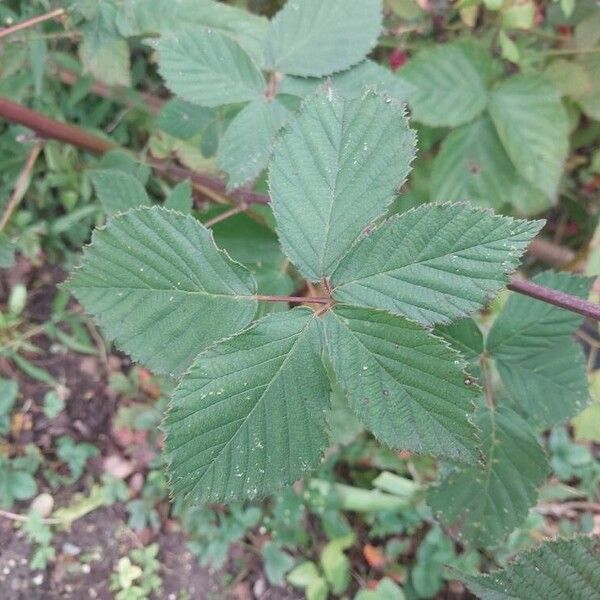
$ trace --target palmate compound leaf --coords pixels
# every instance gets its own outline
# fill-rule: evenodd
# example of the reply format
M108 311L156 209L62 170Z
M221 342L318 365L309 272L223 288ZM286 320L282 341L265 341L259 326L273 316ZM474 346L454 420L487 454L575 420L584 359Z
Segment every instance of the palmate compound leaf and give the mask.
M449 322L476 312L505 285L509 274L516 269L521 255L542 226L542 222L515 220L461 204L442 204L438 205L425 205L390 218L358 243L343 259L331 278L334 298L345 303L389 311L396 314L402 314L424 325Z
M339 384L347 396L350 407L365 425L376 437L389 446L466 461L474 461L476 441L470 418L478 391L464 371L464 364L445 342L405 318L382 312L343 306L339 306L324 316L325 335L329 358Z
M111 219L105 228L94 232L91 245L85 249L82 266L74 272L67 285L74 295L97 320L110 339L135 359L158 373L177 376L187 369L197 354L213 342L238 332L250 323L257 311L256 286L253 276L216 247L211 233L193 218L162 208L154 207L135 209Z
M517 409L527 415L534 424L542 428L562 422L583 409L589 400L585 357L581 346L572 340L572 335L582 325L583 317L573 313L535 299L513 293L494 323L486 342L486 350L495 359L498 372ZM581 297L587 297L592 280L563 273L545 272L533 278L534 283Z
M277 133L287 120L291 114L277 99L268 99L264 97L250 103L240 111L233 120L227 129L220 142L217 156L217 163L220 169L226 172L229 177L227 186L229 190L237 188L254 179L265 169L273 147Z
M598 550L599 538L581 536L568 540L546 541L536 548L518 555L516 560L503 569L483 575L472 576L460 573L459 577L473 593L483 600L600 600L600 554Z
M265 44L265 65L269 69L287 74L308 77L319 77L347 69L363 60L375 45L382 28L382 0L288 0L284 7L272 20Z
M236 498L263 497L286 484L290 484L318 466L327 444L326 412L329 407L329 385L322 361L319 323L313 312L301 307L288 312L268 315L247 330L214 346L200 355L174 393L171 407L163 427L166 433L166 450L173 492L193 502L226 502Z
M390 98L385 98L372 92L365 92L360 98L342 99L331 88L323 89L305 101L299 115L289 123L274 150L269 176L272 204L283 249L302 274L311 281L317 281L331 274L341 259L366 227L385 212L408 173L415 151L415 134L407 125L403 106Z
M445 526L456 528L461 541L469 545L484 547L494 544L521 524L527 516L530 508L536 503L539 488L548 474L548 464L544 451L526 422L508 407L486 408L477 411L474 421L478 428L483 456L483 465L453 467L443 480L428 491L428 502Z
M191 29L175 35L162 38L158 44L159 56L159 72L172 92L186 101L209 108L259 99L265 91L266 83L262 73L240 46L235 41L223 34L207 29Z
M560 99L560 95L554 87L543 79L530 75L516 75L504 81L491 92L489 111L500 138L517 171L531 184L552 199L556 196L557 190L568 148L568 117Z

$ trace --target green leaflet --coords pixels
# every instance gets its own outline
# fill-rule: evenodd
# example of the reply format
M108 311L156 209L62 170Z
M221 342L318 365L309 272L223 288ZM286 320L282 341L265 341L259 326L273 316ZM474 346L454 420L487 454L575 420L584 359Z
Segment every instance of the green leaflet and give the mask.
M138 179L132 175L116 169L107 169L90 171L89 174L96 193L107 216L111 216L117 213L126 211L130 209L145 206L150 206L151 202L144 188Z
M170 90L184 100L205 107L217 107L222 105L250 101L260 98L266 87L266 82L261 72L237 43L225 35L206 29L184 31L178 35L161 38L158 47L160 55L159 70Z
M478 205L499 210L508 205L513 205L522 214L536 214L547 208L549 201L543 194L528 184L518 173L503 147L489 116L485 115L475 121L454 130L446 137L434 161L431 182L431 200L436 201L468 201Z
M191 212L193 204L192 192L192 188L190 180L185 180L174 187L169 195L165 200L164 207L184 214L188 214Z
M518 410L525 412L536 425L543 428L563 421L583 409L589 399L584 355L580 346L570 338L583 321L583 317L537 300L513 293L494 323L486 343L486 349L496 361L498 371ZM536 276L533 281L541 285L582 297L587 297L592 280L561 273L546 272Z
M268 69L288 74L306 77L319 77L347 69L363 60L376 43L382 27L382 4L381 0L297 0L289 0L271 22L265 45L265 64Z
M408 127L402 105L368 91L359 99L342 99L329 89L323 90L306 100L301 112L286 128L275 149L269 172L269 179L273 208L282 245L286 253L304 276L312 281L317 281L331 274L341 259L367 226L383 214L408 173L410 162L414 156L415 134Z
M238 498L261 497L295 481L317 466L327 445L325 413L329 405L329 386L321 359L320 335L317 321L312 311L300 308L286 313L269 315L244 332L217 345L200 355L173 395L172 406L164 424L166 435L166 454L170 464L171 485L175 494L184 494L191 502L226 502Z
M406 81L386 68L371 60L365 60L349 70L333 74L330 78L331 85L338 94L344 97L358 97L362 95L366 88L388 95L397 100L405 100L412 88ZM316 92L319 86L323 85L323 79L286 76L280 84L278 90L280 94L287 94L297 96L302 98Z
M437 325L434 329L435 334L447 340L453 348L459 351L465 360L470 362L474 361L478 361L480 356L484 349L483 335L477 324L471 319L463 319L447 325Z
M495 543L522 523L537 500L538 488L546 478L549 469L545 454L526 422L508 407L485 408L478 411L475 422L479 429L484 464L480 466L461 466L454 469L435 487L428 491L428 502L445 526L458 528L458 535L464 543L484 548Z
M95 77L108 85L116 85L127 86L131 85L130 76L130 53L128 43L120 37L116 25L117 7L108 2L99 3L97 13L89 23L85 23L82 27L83 38L79 48L79 54L85 70L89 72Z
M515 270L526 247L542 226L542 221L521 221L499 216L461 204L425 205L390 218L358 243L341 262L331 278L334 298L343 302L402 314L424 325L449 322L476 312L505 285L508 274Z
M10 268L14 263L14 255L16 247L14 243L4 232L0 232L0 268Z
M278 100L262 98L256 100L249 104L233 119L220 142L217 157L217 163L220 169L226 172L229 177L227 186L230 191L256 178L265 169L273 147L277 133L287 120L291 114Z
M76 270L67 284L72 293L98 321L110 339L135 359L157 372L178 376L189 366L197 354L213 342L240 330L250 323L256 312L255 283L251 274L215 246L211 233L194 219L162 208L154 207L133 210L110 220L105 229L94 232L91 245L85 250L82 266Z
M125 37L157 35L178 35L191 27L196 28L206 27L231 37L259 64L262 62L262 50L268 26L268 20L252 13L214 0L151 0L125 0L116 20L120 33Z
M504 568L486 575L462 575L458 577L482 600L600 600L600 556L597 549L598 538L580 536L569 540L549 541L532 550L520 554L515 561Z
M568 149L568 118L557 91L553 86L540 77L529 75L516 75L500 83L491 93L489 111L500 138L517 171L530 183L552 199L556 196L564 162Z
M457 42L421 51L402 68L402 77L414 87L409 96L409 103L413 118L418 121L431 126L456 126L469 122L483 112L488 102L488 87L492 68L483 57L485 51L473 44Z
M174 98L167 102L161 110L158 118L157 125L168 134L179 139L189 139L203 132L215 118L215 113L211 109L193 104L177 98Z
M477 393L464 373L464 363L442 341L406 319L381 312L348 307L338 307L324 317L328 355L339 384L346 394L351 408L365 425L379 439L391 447L438 455L460 460L473 461L475 438L469 419Z
M506 359L517 359L532 352L552 348L573 334L583 324L583 316L534 299L513 293L495 322L488 336L486 348L495 358ZM588 278L570 275L566 273L555 273L550 271L538 275L532 279L534 283L583 298L588 296L592 280Z

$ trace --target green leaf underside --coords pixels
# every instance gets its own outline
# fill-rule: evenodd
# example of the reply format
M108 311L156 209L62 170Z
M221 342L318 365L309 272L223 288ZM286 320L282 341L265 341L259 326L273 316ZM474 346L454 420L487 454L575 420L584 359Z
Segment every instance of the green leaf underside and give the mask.
M509 274L514 271L529 242L541 228L542 222L515 220L461 204L425 205L390 218L356 245L341 262L331 279L335 299L351 304L386 310L406 316L424 325L449 322L476 312L505 285Z
M433 164L431 184L431 200L436 201L468 201L478 205L495 209L501 209L507 205L514 205L521 214L534 214L547 207L548 201L542 193L529 185L518 173L504 149L489 116L483 116L475 121L452 131L444 141L440 151Z
M279 101L262 98L254 101L249 104L233 119L220 142L217 157L217 163L220 169L229 175L228 186L229 191L257 178L260 173L265 169L273 147L277 133L290 116L289 112Z
M460 540L470 545L485 547L495 543L521 524L527 516L530 508L537 502L538 489L548 474L548 465L544 451L525 421L509 408L500 406L492 410L486 407L478 412L474 422L478 426L484 462L482 466L462 466L454 470L436 487L429 489L428 502L445 526L458 528Z
M299 115L286 128L275 149L269 175L272 204L283 249L303 275L311 281L317 281L331 274L342 257L371 222L383 214L408 173L415 149L415 134L408 127L402 105L368 91L359 99L342 100L331 90L323 90L305 102Z
M172 490L177 495L183 494L192 502L227 502L237 498L262 497L298 479L318 466L328 442L325 417L329 404L329 386L322 362L318 324L311 310L295 309L286 313L269 315L244 332L217 345L200 355L173 395L172 406L164 424Z
M247 11L212 0L152 0L126 0L117 19L119 29L123 36L173 35L179 34L188 29L206 27L229 36L239 43L259 64L262 59L262 50L269 23L267 19Z
M517 171L534 186L551 198L555 198L564 162L568 151L568 118L557 91L553 86L542 79L528 75L517 75L501 83L491 94L489 110L500 138Z
M347 69L363 60L376 43L382 27L382 0L289 0L278 14L272 20L265 46L265 63L268 69L292 75L307 77L319 77Z
M326 315L324 319L329 357L339 384L346 394L351 408L368 429L381 441L392 447L468 461L473 460L476 445L474 431L469 419L477 392L466 378L459 355L451 350L442 340L403 318L378 311L347 307L336 307L334 312Z
M525 412L536 425L543 428L564 421L584 408L589 400L586 372L586 362L583 350L571 337L583 322L583 317L535 299L513 294L494 323L486 343L487 350L496 361L498 371L505 386L515 403L516 408ZM534 283L581 297L587 297L591 284L591 279L560 273L546 272L533 278Z
M105 213L109 216L119 212L124 212L132 208L136 208L142 206L150 206L151 202L145 190L138 179L127 173L114 169L108 170L96 170L90 172L90 177L96 193L103 207Z
M159 62L159 71L171 91L182 99L201 106L212 107L255 100L261 97L265 90L266 83L262 74L249 57L236 42L224 35L207 29L184 31L175 37L163 37L158 45L160 57Z
M600 600L600 554L598 550L598 538L584 536L568 540L549 541L530 551L520 554L514 562L503 569L489 574L476 576L464 575L461 578L471 591L483 600Z
M473 47L462 43L455 43L422 51L409 61L402 69L402 77L415 87L409 97L409 103L413 118L418 121L431 126L456 126L470 121L483 112L488 101L486 76L475 57Z
M340 96L348 98L361 96L367 87L379 93L386 94L397 100L405 100L412 88L406 81L386 68L371 60L366 60L348 70L330 76L331 85ZM280 94L288 94L303 97L313 94L323 83L323 78L309 78L288 76L283 79L278 89Z
M86 248L82 265L68 282L68 287L121 349L156 372L175 376L181 373L190 365L197 354L213 342L241 330L250 323L256 312L255 283L252 275L215 246L211 233L194 219L163 208L155 207L133 210L110 220L105 228L94 233L91 246Z

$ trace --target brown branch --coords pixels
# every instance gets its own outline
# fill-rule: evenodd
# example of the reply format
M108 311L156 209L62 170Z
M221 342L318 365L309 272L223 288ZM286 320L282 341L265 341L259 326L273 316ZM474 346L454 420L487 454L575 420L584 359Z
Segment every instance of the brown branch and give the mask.
M575 296L570 295L560 291L544 287L529 281L513 278L509 284L507 285L508 289L553 305L582 315L600 322L600 305L588 301Z
M14 33L34 26L43 22L57 18L66 14L66 10L62 8L61 9L57 9L42 15L31 18L6 28L0 29L0 38L8 36Z
M575 261L577 254L569 248L563 247L542 238L536 238L529 244L528 252L541 262L557 268L561 268Z
M0 98L0 116L11 122L18 123L34 131L39 137L57 140L96 154L101 154L118 147L115 143L95 135L91 134L76 126L59 122L17 103L11 101L5 98Z
M248 206L245 204L239 204L224 212L204 222L204 226L209 228L229 218L237 215L247 210Z
M10 121L19 123L35 131L39 136L60 141L97 154L119 147L112 142L86 132L80 128L51 119L21 105L0 97L0 116ZM600 306L579 298L526 281L513 278L507 287L514 291L580 314L600 322ZM153 159L148 162L153 169L176 181L190 180L194 183L205 187L219 194L227 194L226 186L223 180L162 161ZM265 204L271 200L268 196L244 189L238 189L230 194L240 205ZM291 297L287 301L266 296L261 299L268 301L306 302L305 298ZM324 304L330 301L324 298L318 299L312 298L313 303Z
M21 124L33 130L41 137L60 141L95 154L101 154L120 147L111 141L87 132L76 126L64 123L47 117L33 110L4 98L0 98L0 116L9 121ZM238 203L253 204L265 204L269 202L269 197L244 189L240 189L228 194L225 183L221 179L196 172L161 160L151 159L147 161L154 170L177 182L189 179L196 185L205 187L214 192L234 197Z
M3 213L0 219L0 232L2 232L8 223L12 215L22 200L29 186L32 171L35 163L44 145L42 140L36 141L29 154L22 170L17 179L13 192L6 205Z

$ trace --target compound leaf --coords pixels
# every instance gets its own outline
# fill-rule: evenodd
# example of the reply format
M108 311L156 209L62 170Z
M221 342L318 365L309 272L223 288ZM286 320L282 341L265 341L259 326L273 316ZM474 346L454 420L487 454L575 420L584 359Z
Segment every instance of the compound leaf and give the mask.
M151 202L144 188L138 179L132 175L116 169L108 169L104 170L95 170L90 172L90 177L96 193L105 212L109 217L119 212L124 212L132 208L144 206L150 206Z
M557 90L542 78L529 75L516 75L504 81L491 92L489 111L500 138L517 171L529 182L553 200L556 195L564 161L568 150L568 119Z
M382 27L382 0L329 0L325 3L321 0L289 0L283 8L272 20L265 45L265 63L268 69L292 75L307 77L319 77L347 69L363 60L376 43Z
M478 57L478 51L473 45L460 42L447 44L422 51L409 61L402 69L402 76L414 89L409 95L409 104L415 120L431 126L456 126L469 122L482 113L487 105L488 97L487 87L489 79L488 68Z
M477 413L475 422L478 427L483 455L483 466L461 466L451 471L438 486L430 489L428 493L428 502L445 526L457 528L460 537L465 543L479 547L485 547L495 543L521 524L526 518L530 509L537 501L538 489L548 474L548 464L544 451L526 422L508 407L486 408Z
M270 100L262 98L250 103L233 119L220 142L217 157L217 165L229 175L228 190L234 189L256 178L267 165L275 140L276 134L288 119L291 113L276 99Z
M174 493L195 502L227 502L237 498L250 498L263 496L293 482L318 465L327 444L326 413L329 403L329 387L321 357L320 331L313 311L299 308L288 312L269 315L244 332L220 343L200 355L173 395L172 406L164 425L166 433L166 454L170 465L171 485Z
M68 287L121 349L156 372L178 376L191 364L196 355L214 341L233 334L247 326L256 313L255 284L252 275L215 246L211 233L191 217L158 207L133 210L110 220L105 229L94 232L91 246L85 249L82 265L69 280Z
M313 281L319 280L333 272L339 261L369 224L384 212L408 173L410 162L414 156L415 134L408 127L402 105L369 91L357 99L341 99L330 89L321 91L307 100L298 116L286 128L275 148L269 176L273 208L282 245L286 253L304 276Z
M423 205L422 206L390 218L356 245L341 262L331 279L335 298L346 303L386 310L406 316L424 325L449 322L480 310L506 283L508 274L514 271L529 242L543 225L540 221L521 221L499 216L461 204Z
M520 554L514 562L503 569L484 575L463 575L459 578L467 585L470 590L483 600L600 600L600 555L597 550L598 538L580 536L570 540L547 541L534 549Z
M379 439L391 447L467 461L472 460L474 455L475 437L469 418L477 392L473 388L471 380L465 376L463 362L445 343L417 325L403 318L382 312L342 306L327 314L324 319L325 333L329 356L337 381L347 396L350 407L364 424Z
M205 107L217 107L222 105L250 101L260 98L267 86L262 74L242 48L232 39L222 34L206 29L184 31L177 35L162 38L158 45L159 53L159 71L171 91L184 100Z

